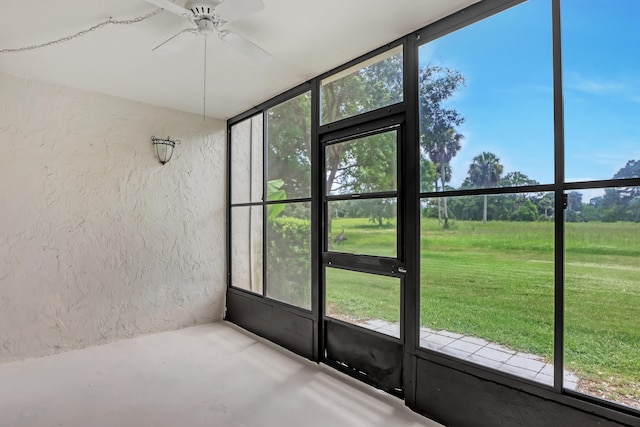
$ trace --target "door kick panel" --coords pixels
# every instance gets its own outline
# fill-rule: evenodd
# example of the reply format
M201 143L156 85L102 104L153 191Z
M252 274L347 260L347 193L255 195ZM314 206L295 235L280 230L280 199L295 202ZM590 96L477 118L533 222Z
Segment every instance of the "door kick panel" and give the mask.
M373 384L385 389L402 390L402 383L403 349L401 344L392 340L378 337L373 334L358 330L354 327L326 320L326 357L331 360L337 362L344 367L360 375L366 375Z

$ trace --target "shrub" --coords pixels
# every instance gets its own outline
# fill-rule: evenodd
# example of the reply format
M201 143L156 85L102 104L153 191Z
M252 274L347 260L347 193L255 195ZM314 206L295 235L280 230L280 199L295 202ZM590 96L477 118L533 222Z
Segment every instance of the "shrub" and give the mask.
M311 225L309 220L282 216L283 217L269 218L267 228L267 296L293 305L310 308L311 303Z

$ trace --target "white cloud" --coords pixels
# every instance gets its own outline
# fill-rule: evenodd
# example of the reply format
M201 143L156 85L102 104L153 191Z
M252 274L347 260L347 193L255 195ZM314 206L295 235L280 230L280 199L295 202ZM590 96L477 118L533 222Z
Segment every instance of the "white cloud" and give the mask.
M626 91L630 89L627 84L617 79L611 79L595 77L586 77L579 74L580 73L573 72L568 75L565 83L565 87L574 90L594 95L610 95L613 93L618 93L622 91Z

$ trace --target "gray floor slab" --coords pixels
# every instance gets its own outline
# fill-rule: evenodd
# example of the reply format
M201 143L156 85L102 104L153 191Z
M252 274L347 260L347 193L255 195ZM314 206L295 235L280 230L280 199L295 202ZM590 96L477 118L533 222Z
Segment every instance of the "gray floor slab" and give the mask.
M411 411L402 400L379 391L332 369L297 356L224 322L219 322L172 332L142 336L96 347L12 363L0 364L0 427L139 427L144 426L167 427L246 427L250 426L361 427L435 427L440 425Z

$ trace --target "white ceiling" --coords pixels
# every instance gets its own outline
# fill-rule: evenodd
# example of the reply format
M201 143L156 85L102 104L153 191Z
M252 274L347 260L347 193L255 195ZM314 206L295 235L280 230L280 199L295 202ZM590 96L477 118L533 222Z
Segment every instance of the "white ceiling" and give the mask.
M311 78L478 1L476 0L264 0L265 9L231 24L227 27L270 52L275 59L267 64L254 63L216 38L208 37L206 100L206 116L227 119ZM203 113L204 38L195 38L180 51L151 53L151 49L189 25L185 19L164 11L150 19L131 25L109 25L68 42L25 52L0 54L0 72L31 78L199 114ZM0 0L0 49L15 48L51 41L79 32L111 17L118 20L135 18L154 11L157 7L142 0Z

